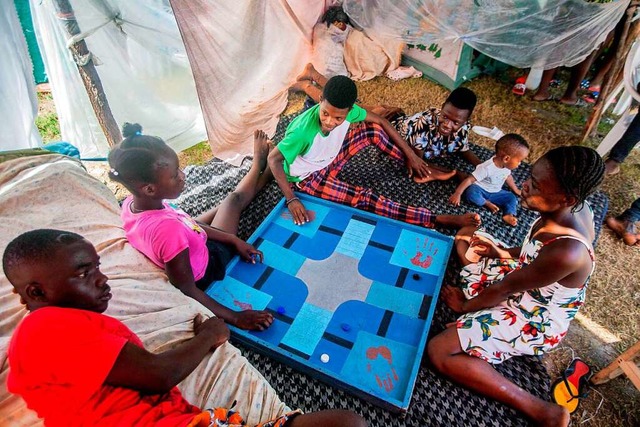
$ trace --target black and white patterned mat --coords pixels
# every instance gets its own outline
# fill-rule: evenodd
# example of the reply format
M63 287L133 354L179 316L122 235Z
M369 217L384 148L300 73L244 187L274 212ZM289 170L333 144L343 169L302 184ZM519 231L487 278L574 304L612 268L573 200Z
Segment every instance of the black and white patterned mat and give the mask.
M384 410L251 350L239 345L247 359L262 373L290 407L311 411L334 408L351 409L363 415L372 427L384 426L526 426L528 421L508 407L470 392L437 375L424 360L417 380L409 410L404 418ZM403 203L427 207L438 214L458 214L471 211L480 213L485 228L506 244L516 246L521 243L537 215L521 207L518 212L519 224L515 227L506 227L499 216L491 215L487 210L467 205L452 207L447 200L456 187L456 182L435 182L419 185L408 178L404 167L371 147L362 151L347 164L339 176L346 181L359 185L368 186L381 194ZM185 190L177 202L185 211L194 216L214 207L233 189L250 168L251 161L247 159L237 168L216 159L203 166L190 166L185 169L187 184ZM549 377L540 359L535 357L517 357L497 366L498 371L532 393L544 399L549 399ZM256 198L244 212L240 222L239 234L242 239L248 238L283 196L273 181ZM599 191L588 199L595 213L598 236L608 207L608 198ZM456 319L454 313L440 303L435 313L430 335L443 331L445 324ZM455 157L442 160L442 165L469 171L473 169ZM530 165L523 164L513 174L517 184L521 185L530 172ZM456 280L458 268L457 261L451 260L445 281ZM278 127L274 141L280 140L291 117L284 117ZM471 147L481 159L487 159L492 154L489 150L476 146ZM451 235L456 231L443 229L438 231Z

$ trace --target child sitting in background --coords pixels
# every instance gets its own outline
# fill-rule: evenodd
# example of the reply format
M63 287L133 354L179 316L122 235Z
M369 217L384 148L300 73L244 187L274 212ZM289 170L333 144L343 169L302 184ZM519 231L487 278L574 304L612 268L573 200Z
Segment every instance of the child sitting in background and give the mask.
M498 140L495 147L496 153L492 158L478 165L472 174L461 182L449 200L454 206L459 206L462 197L468 202L480 206L485 206L493 213L503 210L502 220L512 226L517 225L516 211L518 202L515 195L520 196L520 192L513 179L511 172L519 166L523 159L529 155L529 146L525 139L517 134L507 134ZM505 181L512 192L502 189Z
M265 330L272 323L273 317L269 312L249 310L235 312L213 300L204 292L211 283L224 277L226 265L236 253L248 262L262 261L262 253L236 236L241 212L272 177L267 165L269 145L266 135L261 131L255 131L253 163L250 170L238 185L235 191L228 195L218 207L194 219L178 208L166 203L163 199L176 199L185 187L184 174L180 169L177 154L160 138L141 134L141 125L126 123L123 128L124 140L109 152L110 178L124 185L132 194L122 204L122 217L127 238L132 245L165 271L171 283L187 295L204 305L216 315L231 324L243 329Z
M89 425L112 426L171 426L199 427L240 424L225 424L218 414L239 423L238 416L221 409L203 411L187 402L176 386L192 372L209 352L214 351L229 339L229 330L221 319L215 317L205 320L200 314L194 318L194 337L165 352L155 354L145 350L139 338L121 322L102 313L107 309L111 295L108 279L99 269L100 259L91 243L78 234L56 230L39 229L22 234L8 244L3 256L3 270L30 313L23 319L12 336L8 351L9 369L7 384L9 391L22 397L30 409L35 410L46 426L70 426ZM260 425L264 427L327 425L334 426L363 426L365 421L351 412L334 410L302 415L297 411L282 414L276 419Z

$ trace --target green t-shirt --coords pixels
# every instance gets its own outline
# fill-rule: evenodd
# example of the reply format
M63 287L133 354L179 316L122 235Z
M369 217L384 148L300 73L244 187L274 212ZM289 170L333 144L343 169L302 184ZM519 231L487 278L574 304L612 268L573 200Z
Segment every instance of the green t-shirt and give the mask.
M319 105L315 105L292 121L287 128L285 136L282 141L277 145L284 158L283 166L289 182L299 182L314 172L324 168L330 164L340 151L343 142L351 124L363 121L366 117L366 111L357 105L353 105L344 122L335 128L327 135L322 134L319 116Z

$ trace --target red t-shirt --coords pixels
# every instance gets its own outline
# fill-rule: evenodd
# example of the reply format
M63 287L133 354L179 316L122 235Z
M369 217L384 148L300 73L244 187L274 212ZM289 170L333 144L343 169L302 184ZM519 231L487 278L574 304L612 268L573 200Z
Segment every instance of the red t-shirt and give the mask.
M8 351L9 363L8 390L23 397L28 407L38 413L47 426L152 426L185 426L200 410L186 401L176 387L164 395L144 395L133 389L104 385L105 381L125 343L129 342L142 347L140 339L121 322L105 315L85 310L54 307L46 307L34 311L26 316L13 334Z

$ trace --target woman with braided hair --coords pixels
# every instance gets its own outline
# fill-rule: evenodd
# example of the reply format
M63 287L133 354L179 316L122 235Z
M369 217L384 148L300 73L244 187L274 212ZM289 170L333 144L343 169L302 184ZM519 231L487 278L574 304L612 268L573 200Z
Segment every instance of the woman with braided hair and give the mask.
M490 366L520 355L540 355L556 346L566 334L571 321L584 301L587 283L595 265L591 243L595 236L593 217L585 200L602 182L605 164L595 150L585 147L571 146L557 148L548 152L533 165L530 178L522 186L522 205L541 214L520 248L503 248L484 238L473 235L474 229L463 228L456 237L456 250L464 265L461 275L462 289L446 286L442 292L445 303L462 316L428 343L428 354L436 369L449 378L479 393L495 399L520 411L540 425L551 426L567 426L570 415L565 408L540 399L511 382ZM483 258L477 263L471 263L463 256L470 247Z

